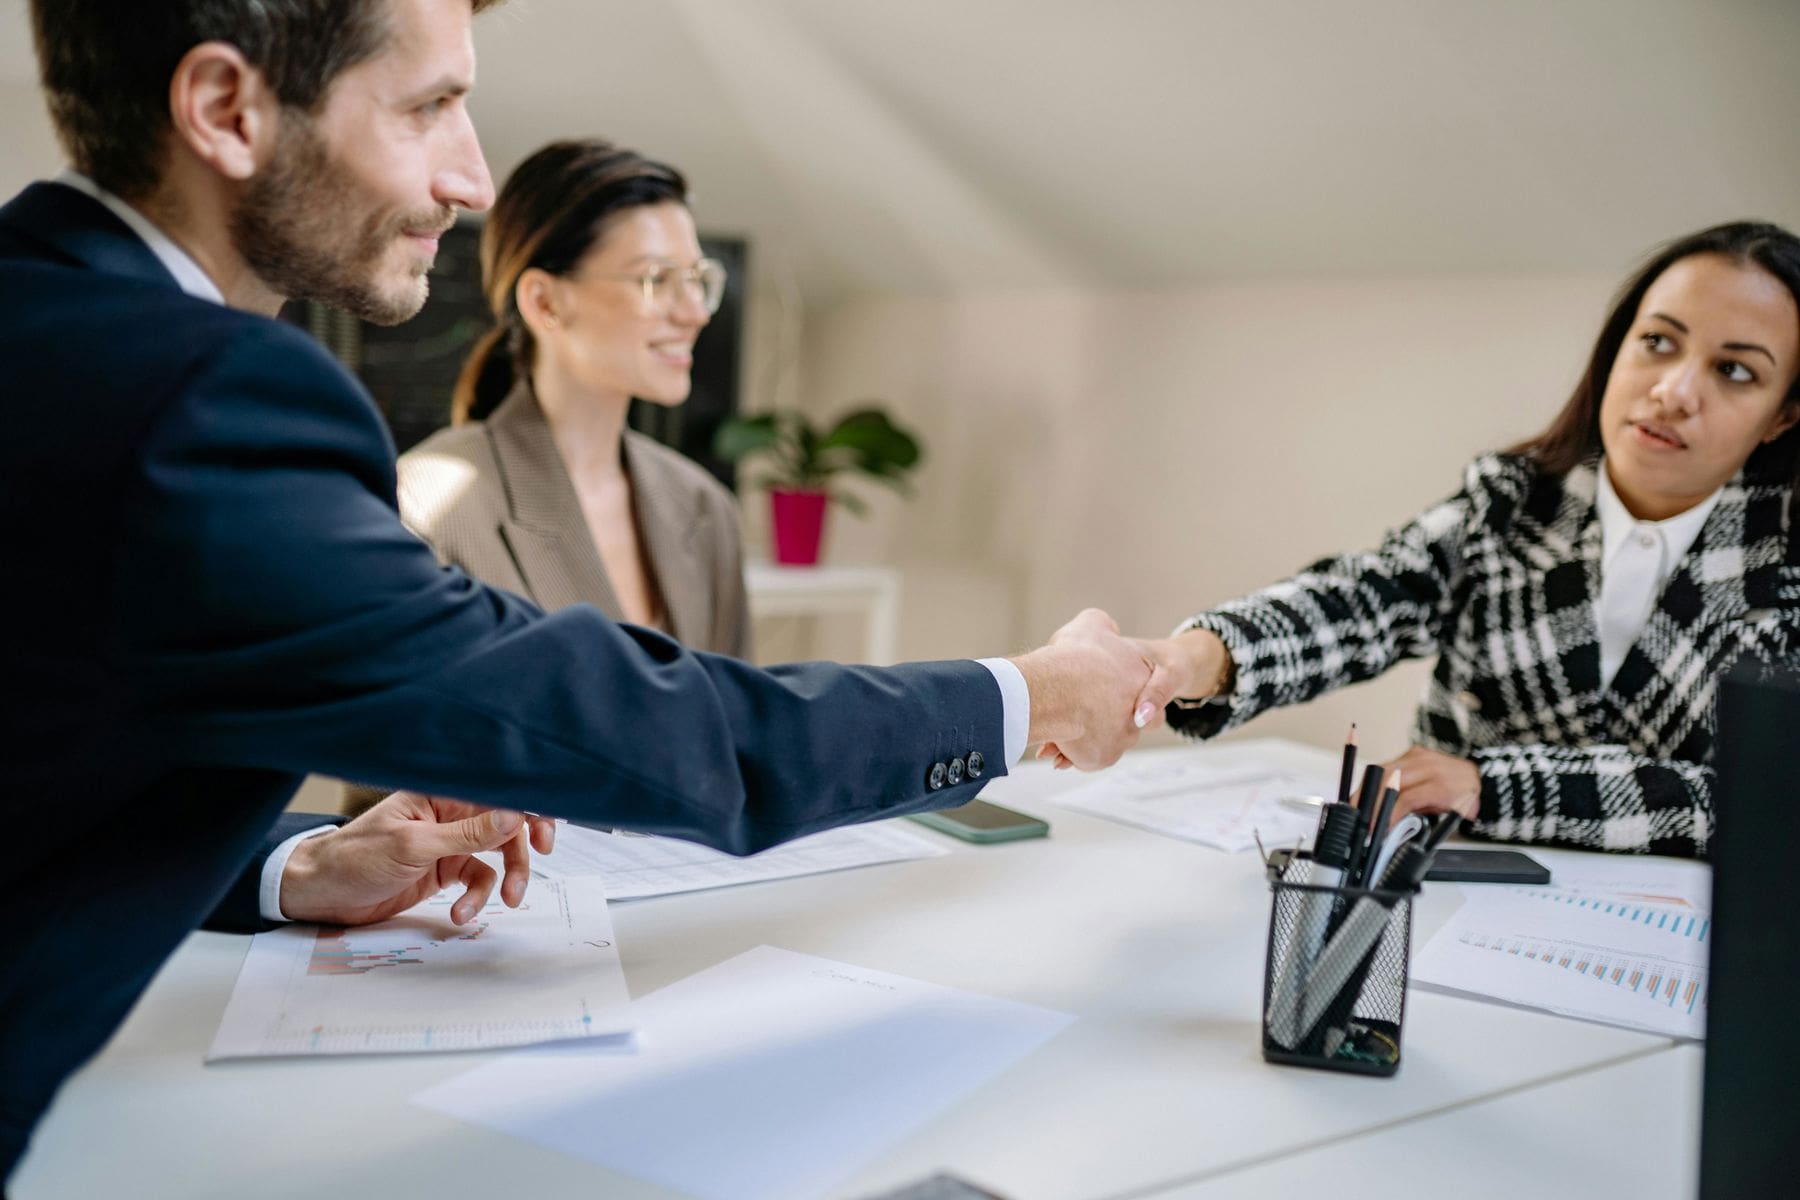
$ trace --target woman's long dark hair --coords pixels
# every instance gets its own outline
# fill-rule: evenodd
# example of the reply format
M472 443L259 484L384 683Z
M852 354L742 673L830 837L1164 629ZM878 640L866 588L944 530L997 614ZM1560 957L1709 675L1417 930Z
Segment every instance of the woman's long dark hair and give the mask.
M606 217L625 208L686 200L686 181L677 170L597 138L553 142L528 157L507 179L481 234L479 254L484 294L497 325L478 340L465 361L453 394L450 414L454 424L487 418L521 377L529 377L536 346L516 306L515 293L520 274L533 267L557 275L570 273L598 240Z
M1648 289L1673 263L1698 254L1720 254L1741 265L1759 267L1782 282L1800 307L1800 239L1777 225L1745 221L1719 225L1672 241L1659 249L1621 289L1596 341L1585 372L1564 407L1544 432L1512 448L1510 452L1531 458L1550 474L1562 475L1601 452L1600 407L1610 372ZM1787 480L1800 493L1800 425L1770 443L1758 447L1748 460L1752 473ZM1800 378L1797 374L1784 399L1784 406L1800 405Z

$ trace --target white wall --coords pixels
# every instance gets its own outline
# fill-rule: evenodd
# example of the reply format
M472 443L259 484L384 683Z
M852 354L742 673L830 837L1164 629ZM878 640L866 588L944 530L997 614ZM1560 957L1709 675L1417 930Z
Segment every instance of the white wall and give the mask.
M1190 612L1275 580L1320 555L1364 545L1457 486L1461 465L1477 452L1523 438L1545 424L1571 390L1616 279L1575 275L1271 281L1157 291L1015 293L946 300L867 298L808 314L804 392L811 411L831 413L862 397L879 397L923 436L928 454L914 502L886 501L867 524L835 514L826 552L837 562L891 561L906 571L903 657L1015 651L1037 642L1084 605L1107 608L1130 633L1161 634ZM1367 686L1255 722L1246 733L1285 734L1329 745L1356 719L1376 754L1400 749L1425 669L1415 664Z
M61 168L63 160L51 129L41 92L34 83L0 82L0 203L32 181L52 175Z

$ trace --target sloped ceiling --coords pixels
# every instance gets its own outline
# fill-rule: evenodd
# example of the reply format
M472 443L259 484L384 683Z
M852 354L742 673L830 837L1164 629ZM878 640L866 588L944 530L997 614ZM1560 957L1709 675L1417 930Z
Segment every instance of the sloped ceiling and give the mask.
M1618 270L1654 242L1705 223L1753 214L1800 226L1800 3L1786 0L1036 0L512 0L477 22L481 77L474 108L497 176L546 139L604 133L685 169L705 228L750 234L762 264L813 297L844 289L913 292L1070 285L1146 286L1271 274ZM2 0L0 83L30 80L23 0Z

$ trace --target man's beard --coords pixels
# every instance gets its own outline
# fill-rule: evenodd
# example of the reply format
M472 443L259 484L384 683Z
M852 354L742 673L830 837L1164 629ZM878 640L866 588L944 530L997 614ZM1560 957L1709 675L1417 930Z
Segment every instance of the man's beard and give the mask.
M387 216L375 211L359 220L353 206L364 189L330 154L322 138L304 117L285 112L279 143L268 167L253 178L231 223L234 247L262 282L284 298L313 300L337 307L376 325L394 325L417 315L429 292L424 266L384 293L380 277L382 264L407 231L442 230L455 220L449 207Z

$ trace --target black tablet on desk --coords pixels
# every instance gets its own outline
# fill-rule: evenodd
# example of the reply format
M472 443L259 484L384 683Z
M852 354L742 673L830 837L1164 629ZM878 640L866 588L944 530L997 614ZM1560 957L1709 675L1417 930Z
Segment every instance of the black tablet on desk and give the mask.
M1439 849L1433 859L1431 868L1424 878L1429 882L1497 883L1533 885L1545 885L1551 882L1551 874L1548 868L1520 851L1508 849L1493 849L1446 846Z

